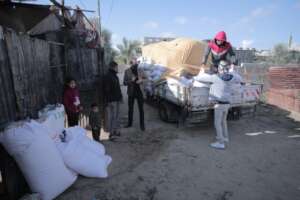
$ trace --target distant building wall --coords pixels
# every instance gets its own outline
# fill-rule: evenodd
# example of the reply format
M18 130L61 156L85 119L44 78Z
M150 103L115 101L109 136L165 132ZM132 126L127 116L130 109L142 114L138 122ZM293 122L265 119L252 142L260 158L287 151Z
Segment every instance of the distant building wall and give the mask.
M165 41L171 41L177 38L163 37L144 37L144 45L147 45L160 42Z
M256 50L254 49L234 49L235 55L236 53L236 57L238 60L238 64L245 63L253 63L255 60L255 54Z

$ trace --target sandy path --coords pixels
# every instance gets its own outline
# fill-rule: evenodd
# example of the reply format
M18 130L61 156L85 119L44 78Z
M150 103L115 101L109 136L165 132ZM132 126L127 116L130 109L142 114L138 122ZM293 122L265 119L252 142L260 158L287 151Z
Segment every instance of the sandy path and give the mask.
M156 109L145 105L147 131L143 134L138 127L137 112L135 112L135 128L123 129L121 138L114 142L107 141L103 142L109 155L114 159L109 169L110 178L106 179L90 179L81 177L71 188L57 199L62 200L92 200L93 198L101 200L200 200L294 200L300 199L300 124L286 117L288 113L269 106L260 105L256 118L244 118L238 121L229 121L229 128L231 140L229 147L224 151L216 150L209 147L209 143L213 140L214 132L213 127L178 128L174 125L161 122L158 118ZM122 105L122 120L126 121L127 104Z

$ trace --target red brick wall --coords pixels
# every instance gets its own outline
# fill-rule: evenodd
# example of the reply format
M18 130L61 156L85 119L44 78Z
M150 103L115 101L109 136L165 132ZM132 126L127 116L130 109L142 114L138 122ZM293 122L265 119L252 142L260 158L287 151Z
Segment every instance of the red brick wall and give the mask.
M273 67L269 68L268 75L268 82L270 83L270 87L267 92L267 101L268 103L279 107L289 111L300 112L300 66L290 65L291 66Z

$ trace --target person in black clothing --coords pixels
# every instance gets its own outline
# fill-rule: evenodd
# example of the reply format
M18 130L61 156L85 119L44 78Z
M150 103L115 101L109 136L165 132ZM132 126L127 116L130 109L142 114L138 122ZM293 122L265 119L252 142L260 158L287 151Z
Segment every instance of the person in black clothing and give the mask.
M113 136L120 136L120 125L119 116L120 104L123 100L119 79L117 75L118 71L118 65L116 62L112 61L109 66L109 70L104 79L104 96L106 104L106 127L108 131L110 134L110 138L111 140Z
M99 142L100 140L101 123L101 119L99 109L99 107L95 103L91 105L91 111L89 115L89 123L92 130L92 135L94 140Z
M132 64L130 68L125 71L124 79L124 83L127 87L128 101L128 109L129 107L128 114L128 125L125 127L127 128L132 126L133 121L134 103L135 99L137 100L139 109L140 119L140 127L142 131L145 131L144 116L144 111L143 106L144 102L143 91L141 88L142 80L142 78L138 72L138 64L135 58L131 63Z

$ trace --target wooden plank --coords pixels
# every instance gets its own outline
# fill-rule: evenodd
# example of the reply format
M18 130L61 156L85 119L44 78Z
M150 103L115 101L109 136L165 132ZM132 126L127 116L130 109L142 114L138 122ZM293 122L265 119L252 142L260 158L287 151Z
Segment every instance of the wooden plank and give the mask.
M14 87L16 95L18 108L23 117L29 115L34 117L37 113L37 110L44 106L49 97L48 92L50 82L49 45L46 41L39 40L37 39L33 39L26 35L20 35L20 36L13 32L9 32L7 38L8 53L11 62L11 66L13 77Z
M4 31L2 27L0 26L2 37L0 39L0 86L1 84L0 91L0 113L1 111L0 120L0 129L2 129L6 123L14 119L15 119L16 109L16 104L14 96L14 90L13 85L12 78L9 66L9 60L8 58L6 45L4 40Z

